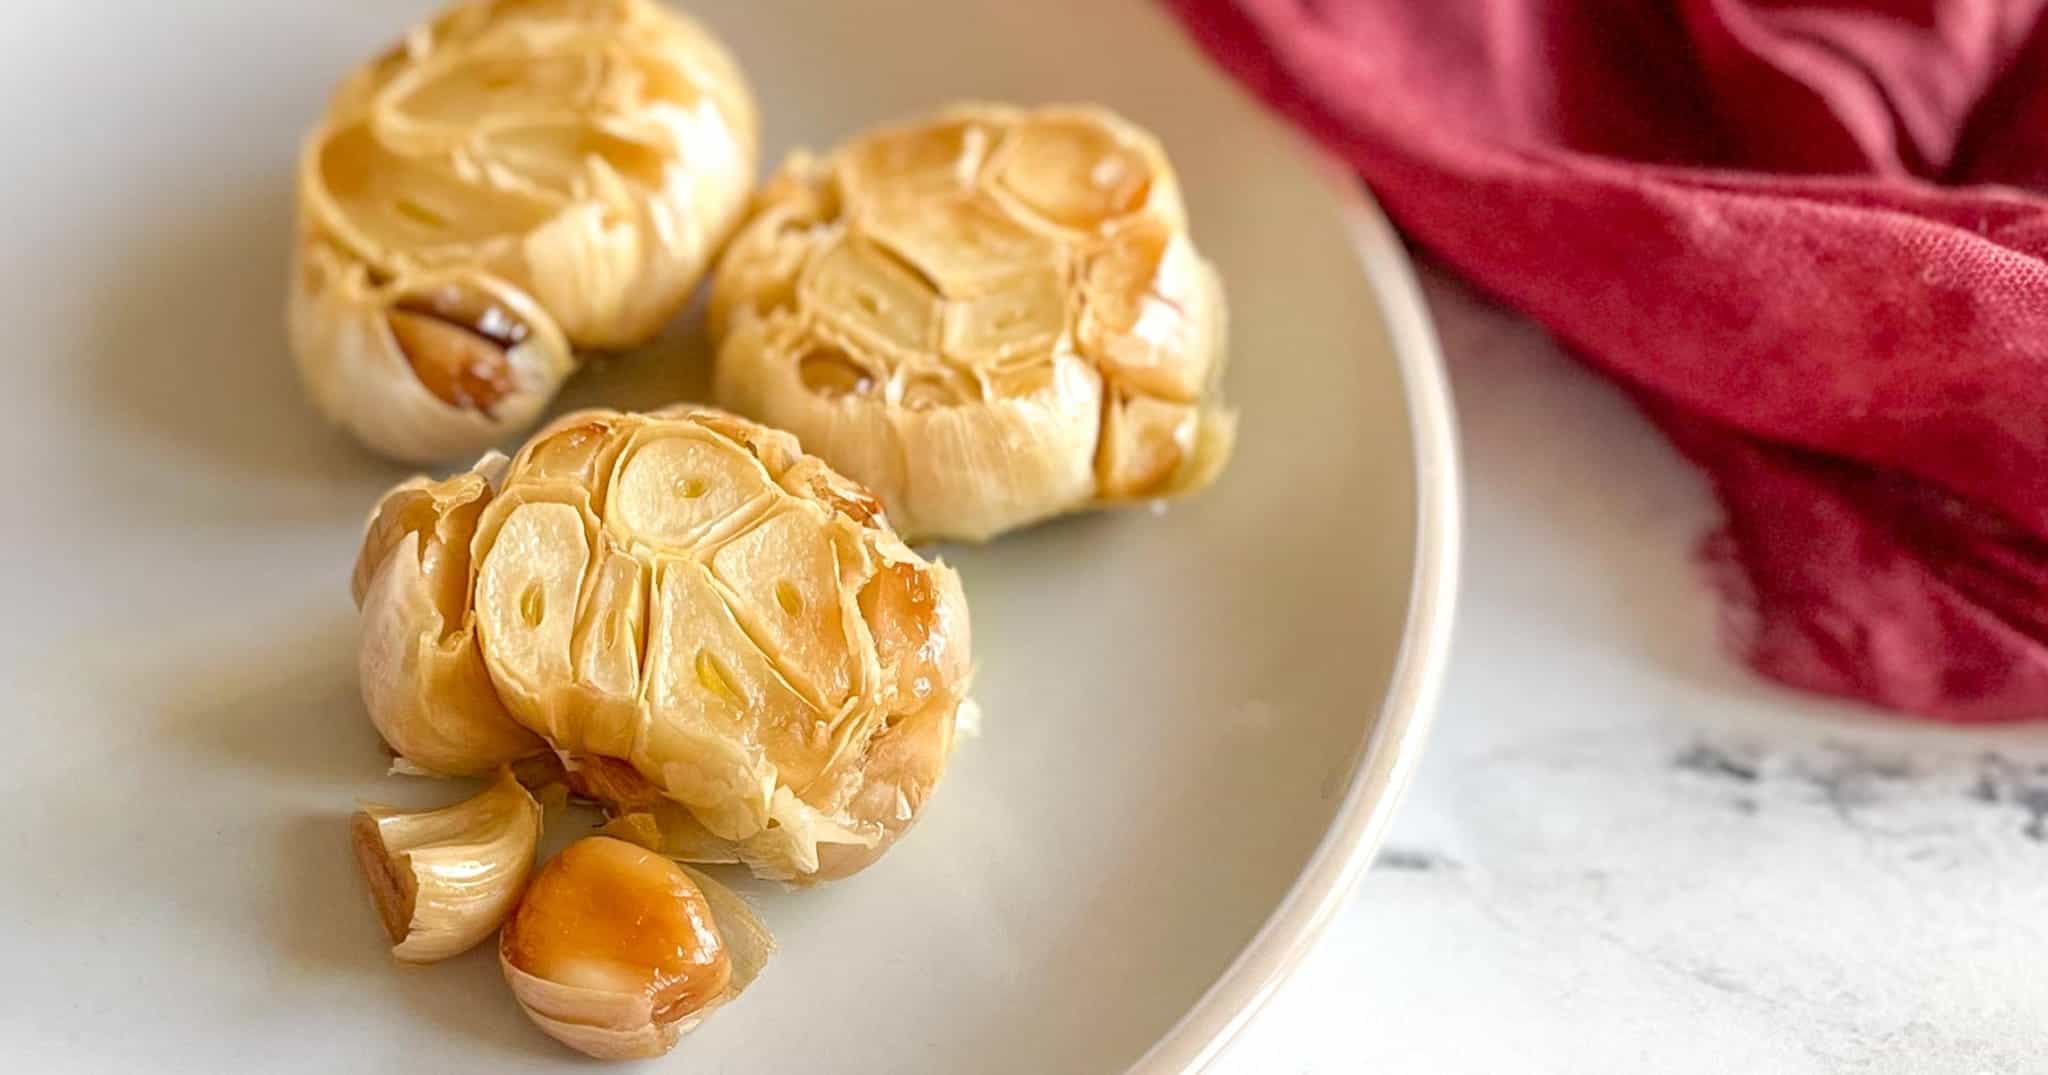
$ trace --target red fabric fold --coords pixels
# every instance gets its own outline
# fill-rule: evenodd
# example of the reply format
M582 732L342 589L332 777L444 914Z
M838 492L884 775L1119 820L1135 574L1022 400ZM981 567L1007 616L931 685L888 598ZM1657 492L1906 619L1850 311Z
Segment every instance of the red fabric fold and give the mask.
M1677 445L1711 475L1728 523L1709 544L1730 604L1730 635L1758 671L1789 684L1956 722L2048 717L2048 202L2029 189L2048 185L2048 0L1166 0L1203 46L1264 99L1354 166L1409 237L1472 282L1539 321L1589 362L1626 385Z

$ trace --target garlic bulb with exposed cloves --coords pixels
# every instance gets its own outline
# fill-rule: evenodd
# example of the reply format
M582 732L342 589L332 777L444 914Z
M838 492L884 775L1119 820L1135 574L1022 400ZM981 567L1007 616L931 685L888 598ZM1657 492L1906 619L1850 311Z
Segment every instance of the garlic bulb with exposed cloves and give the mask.
M682 305L744 208L755 168L757 125L754 104L734 62L702 27L652 0L472 0L454 7L348 78L304 147L298 175L298 237L288 312L293 351L309 394L324 412L382 454L420 463L475 455L530 425L576 366L575 349L627 347L651 339Z
M434 772L470 772L544 749L560 754L570 789L605 805L635 841L693 861L743 861L760 876L803 882L843 876L868 864L914 822L944 770L968 687L970 631L958 575L905 546L872 496L798 448L794 437L721 412L684 410L647 415L594 411L561 417L512 457L439 482L409 481L386 496L369 529L356 569L363 627L362 688L374 722L400 756Z
M905 535L980 540L1043 518L1096 505L1188 493L1215 479L1234 444L1235 415L1217 399L1224 358L1224 304L1217 274L1192 246L1172 168L1153 137L1102 109L962 106L921 121L862 134L819 160L798 154L766 186L717 270L710 315L719 343L715 384L720 405L795 433L807 449L877 492Z

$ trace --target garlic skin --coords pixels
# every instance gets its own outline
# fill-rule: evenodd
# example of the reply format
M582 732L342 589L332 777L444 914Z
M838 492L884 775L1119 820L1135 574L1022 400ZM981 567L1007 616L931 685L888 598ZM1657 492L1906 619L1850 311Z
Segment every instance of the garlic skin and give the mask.
M966 600L954 571L921 558L897 537L875 498L799 449L793 436L720 412L685 408L645 415L590 410L555 420L501 467L495 459L439 483L417 479L392 490L375 516L358 561L364 698L392 748L424 770L455 773L552 750L573 793L603 804L621 836L690 862L742 862L759 876L803 884L842 877L870 864L913 824L943 774L969 684L971 637Z
M540 1029L572 1048L599 1059L651 1058L663 1054L713 1010L739 995L756 978L773 949L773 942L749 906L717 881L646 850L607 836L580 839L542 867L500 937L500 966L520 1006Z
M533 866L541 828L542 808L507 769L481 794L444 808L416 813L366 803L351 821L353 846L380 918L393 942L392 955L403 962L430 963L463 953L488 937L513 911Z
M979 540L1068 511L1195 492L1219 475L1235 442L1236 415L1218 399L1226 339L1224 298L1216 271L1193 247L1173 169L1153 136L1100 108L961 105L922 120L863 133L822 158L793 155L763 189L717 269L709 315L718 346L714 393L721 405L796 434L807 449L877 492L906 537Z
M620 349L649 341L679 310L744 210L756 163L759 124L750 92L730 56L702 27L653 0L467 0L421 28L346 79L302 150L298 176L298 235L287 316L295 359L312 401L376 452L405 461L433 463L475 454L528 427L576 367L576 349Z

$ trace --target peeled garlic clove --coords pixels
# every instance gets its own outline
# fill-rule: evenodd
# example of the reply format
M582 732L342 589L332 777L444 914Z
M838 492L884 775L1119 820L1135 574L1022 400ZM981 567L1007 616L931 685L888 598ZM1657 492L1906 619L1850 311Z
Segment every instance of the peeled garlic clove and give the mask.
M1192 244L1172 167L1152 136L1102 109L968 106L856 137L821 159L797 154L763 190L718 269L709 310L718 352L713 388L721 405L797 434L807 449L880 495L894 524L907 536L981 540L1058 514L1135 499L1192 493L1216 478L1231 451L1234 414L1219 401L1225 342L1224 298L1215 273Z
M530 425L577 364L571 349L616 349L644 344L672 320L745 208L754 168L758 124L751 95L729 55L703 27L651 0L532 4L501 1L456 6L350 76L303 147L298 174L299 237L289 311L293 349L309 393L321 409L380 453L424 464L475 453Z
M596 836L577 841L541 868L500 937L500 965L522 1009L545 1032L577 1050L602 1060L660 1056L711 1010L736 996L760 972L773 943L745 903L715 882L650 851L610 837Z
M441 809L414 813L368 803L351 821L354 850L369 886L375 907L393 943L392 955L405 962L430 963L464 952L489 936L513 910L533 865L541 827L541 807L507 770L479 795Z

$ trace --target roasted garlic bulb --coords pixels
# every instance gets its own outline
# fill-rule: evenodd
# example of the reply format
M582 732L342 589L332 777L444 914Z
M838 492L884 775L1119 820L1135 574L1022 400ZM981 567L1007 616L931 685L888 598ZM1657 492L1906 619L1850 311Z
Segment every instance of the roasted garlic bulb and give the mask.
M746 903L715 880L634 845L601 836L580 839L541 867L500 937L500 966L522 1008L540 1029L572 1048L601 1059L649 1058L666 1053L681 1036L719 1005L737 996L758 974L774 944Z
M1217 400L1225 350L1224 303L1217 275L1191 243L1173 170L1153 137L1101 109L962 106L922 121L863 134L820 160L798 153L765 187L719 265L710 314L719 342L715 385L720 404L797 434L806 448L878 493L904 535L979 540L1057 514L1095 505L1186 493L1208 484L1226 463L1234 438L1235 414Z
M507 769L482 794L441 809L410 812L367 803L352 820L353 847L381 920L393 942L392 955L405 962L430 963L465 952L495 931L512 911L532 869L541 828L541 807Z
M680 308L744 208L756 166L756 108L734 62L704 29L653 0L472 0L450 10L348 78L304 146L298 174L298 234L288 313L292 350L314 403L376 451L405 461L434 462L473 456L530 425L576 365L574 349L627 347L651 339Z
M634 820L643 842L693 861L742 861L762 876L799 882L841 876L865 866L911 825L944 769L968 685L970 625L956 573L919 557L895 535L873 496L798 449L796 438L720 412L684 409L647 416L591 411L560 418L512 457L438 482L414 480L388 493L370 525L354 576L362 617L361 687L372 719L392 748L419 768L446 773L479 771L540 749L560 753L571 788Z

